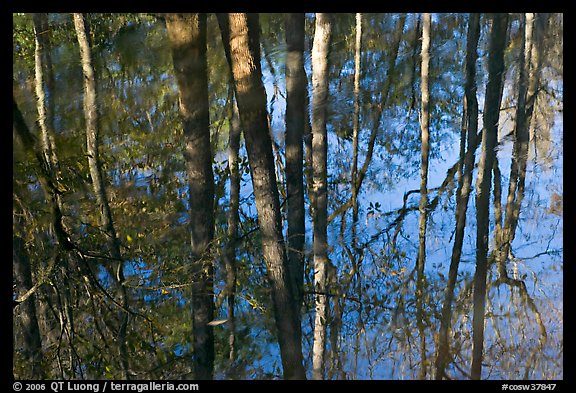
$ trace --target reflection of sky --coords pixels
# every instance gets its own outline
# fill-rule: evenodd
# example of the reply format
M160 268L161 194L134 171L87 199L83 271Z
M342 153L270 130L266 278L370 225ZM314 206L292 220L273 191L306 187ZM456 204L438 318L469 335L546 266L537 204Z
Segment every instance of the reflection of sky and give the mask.
M512 249L516 258L509 263L510 276L524 279L528 290L547 323L548 334L556 339L561 336L562 284L563 221L561 216L547 213L553 191L562 195L562 140L563 124L561 116L556 116L551 138L552 142L548 156L552 157L551 170L532 156L528 161L525 193L518 227ZM360 198L360 223L368 224L363 233L366 238L379 231L397 216L393 214L390 219L367 219L366 208L370 202L379 202L383 213L402 208L404 193L420 188L419 171L413 171L381 190L370 187L371 177L380 178L385 177L390 163L403 170L404 158L392 157L390 162L377 159L377 147ZM428 227L426 272L429 277L447 277L452 250L454 230L454 196L445 212L442 207L447 197L445 192L437 208L430 216ZM375 362L373 353L368 360L363 345L358 362L358 378L395 379L416 377L416 370L405 370L408 353L403 359L393 358L393 354L407 349L397 348L400 344L393 339L388 347L390 354ZM446 177L447 171L459 160L459 119L452 129L437 130L444 136L436 146L441 151L437 156L431 155L428 178L428 189L439 187ZM475 248L475 192L470 196L462 258L459 271L468 273L468 278L474 274ZM537 340L538 333L533 316L526 306L518 307L509 323L524 324L511 328L519 331L507 338L521 345L520 330ZM513 140L509 138L503 140L497 152L502 179L502 202L504 210L508 191L508 180L511 162ZM407 249L408 266L411 270L416 257L418 240L418 210L404 218L403 232L412 236ZM279 96L275 102L272 122L273 136L283 146L285 100ZM329 154L350 155L352 148L350 141L339 139L329 126ZM512 301L509 289L502 286L491 290L490 299L493 307ZM338 219L329 228L334 263L340 251L337 242L340 229ZM380 327L367 330L367 340L377 346L389 341ZM488 370L490 378L518 378L510 373L517 365L501 363L502 370ZM264 80L269 103L274 91L273 80L267 71L267 63L262 61ZM487 349L495 343L495 330L487 323L485 340ZM405 120L385 119L383 128L406 126ZM514 121L508 116L501 115L501 128L510 131ZM420 197L418 192L408 198L408 206L417 205ZM345 367L346 371L352 370L353 357L349 351ZM557 312L555 318L545 311L550 304ZM559 357L549 346L545 350L554 360ZM478 102L483 105L483 87L480 83ZM494 229L493 205L491 203L491 237ZM419 358L413 346L412 361L418 362ZM282 78L284 68L278 67L276 77ZM444 115L441 123L444 127L451 120ZM284 90L284 80L277 80L278 87ZM307 217L307 232L311 230L311 220ZM348 345L352 348L353 337L347 336ZM538 378L539 371L535 370L529 377ZM429 351L434 349L431 336L429 338ZM476 164L479 159L481 147L476 150ZM308 57L306 63L307 73L311 71ZM429 201L438 194L432 191ZM418 336L415 324L412 335ZM370 130L360 130L367 136ZM359 166L365 158L360 155ZM454 48L440 48L449 52ZM478 120L482 128L481 114ZM434 330L438 327L434 321Z
M527 290L541 310L552 304L562 315L562 276L563 222L561 216L546 213L553 191L562 195L563 154L562 149L562 117L557 115L552 132L552 169L533 159L528 160L525 195L516 237L512 247L518 260L509 267L516 268L518 277L526 276ZM418 151L413 156L389 156L387 150L377 147L360 195L360 237L365 240L385 227L395 218L396 214L383 218L367 218L368 203L380 203L382 213L402 208L404 193L420 188L419 172L409 160L420 162L420 156ZM403 322L408 323L414 340L410 349L401 337L391 340L392 331L402 336L401 330L391 324L390 317L384 308L374 319L379 323L367 326L366 337L362 337L360 355L358 359L358 378L395 379L412 378L416 376L419 359L415 342L418 335L411 305ZM430 280L447 277L453 242L454 222L454 197L445 212L443 206L447 196L443 194L441 201L430 217L428 227L426 272ZM439 187L444 180L448 169L459 159L459 118L449 129L450 117L444 114L440 122L432 122L432 134L442 135L433 147L439 149L439 155L431 155L427 188ZM263 77L269 108L274 92L274 81L281 92L275 100L271 122L273 136L283 153L284 142L285 86L282 50L275 48L270 55L275 65L275 82L263 57L262 62ZM247 330L263 356L248 367L272 374L280 363L277 343L269 341L269 334L264 332L261 311L252 309L240 299L237 311L253 325ZM460 271L473 275L475 256L475 201L473 193L469 200L466 231ZM418 210L408 213L401 230L411 239L399 241L400 247L407 253L403 262L409 271L413 268L418 244ZM513 141L509 139L498 148L498 157L502 176L502 203L506 201ZM328 128L329 155L340 156L349 164L352 149L350 141L338 138L330 124ZM161 286L160 277L154 278L143 261L134 261L126 264L126 277L138 277L149 286ZM352 371L354 360L353 351L355 336L351 327L344 326L343 349L347 355L344 368L348 372ZM406 119L399 114L398 118L384 117L382 127L384 133L404 128L418 131L418 124L406 123ZM338 243L339 223L337 218L329 228L332 261L339 265L341 248ZM510 301L510 291L504 287L491 289L490 300L495 308ZM561 323L546 313L548 332L552 340L562 335ZM241 191L243 199L253 193L250 176L244 176ZM517 313L511 320L517 322L522 319L530 321L531 313L524 308L510 310ZM145 291L144 301L153 303L162 297L160 291ZM151 172L142 170L136 178L136 186L143 186ZM381 280L369 270L376 261L366 261L366 280ZM495 332L487 322L486 340L488 347L495 341ZM303 316L303 331L311 337L310 314ZM244 203L241 207L248 216L256 216L255 204L249 205ZM357 312L349 312L343 324L354 325ZM418 192L408 198L408 206L417 205L420 197ZM308 245L312 240L310 232L312 224L308 213L306 217ZM458 85L458 78L453 75L444 75L446 82ZM216 161L220 163L227 159L227 152L217 152ZM483 87L479 73L479 105L483 104ZM361 144L365 144L371 129L362 129ZM451 53L455 49L445 45L438 49L440 54ZM502 115L502 128L509 128L511 124L509 117ZM506 337L518 345L522 341L517 333ZM506 377L505 371L491 373L492 378ZM311 76L310 57L306 56L306 71ZM435 348L428 328L429 352ZM395 299L389 299L385 307L397 307ZM175 353L181 356L186 349L176 345ZM306 357L312 350L306 342L303 349ZM382 237L377 247L385 248L386 237ZM411 370L407 366L409 356L416 365ZM545 348L554 359L558 358L551 348ZM183 174L179 173L183 185L182 192L186 190ZM367 357L366 341L373 350ZM364 152L359 156L359 167L364 161ZM107 272L101 271L100 278L106 281ZM379 291L389 290L387 281ZM387 179L385 186L377 186L383 179ZM437 331L437 320L433 319L433 329ZM329 170L330 176L336 172L333 165ZM345 97L331 97L332 100L345 100ZM397 148L402 149L401 141L395 141ZM479 147L476 153L476 163L480 155ZM533 318L529 329L535 330ZM392 171L400 171L401 175L392 175ZM385 160L379 159L379 153L384 154ZM242 147L241 156L247 154ZM437 195L433 191L429 200ZM461 94L461 88L453 87Z

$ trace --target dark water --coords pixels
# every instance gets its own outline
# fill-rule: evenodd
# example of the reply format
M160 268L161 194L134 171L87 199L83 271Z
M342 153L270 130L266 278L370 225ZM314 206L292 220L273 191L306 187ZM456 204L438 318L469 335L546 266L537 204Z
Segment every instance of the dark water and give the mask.
M407 14L395 70L392 74L385 63L398 14L365 14L363 30L359 166L364 163L369 135L375 121L373 113L386 79L393 80L381 121L372 160L359 196L359 220L354 224L351 209L331 221L329 228L330 257L340 283L349 282L342 295L342 325L329 321L326 365L327 379L416 379L423 369L432 377L455 228L457 175L453 169L459 158L467 20L466 14L433 14L431 50L431 155L428 179L429 199L437 201L428 211L424 296L417 303L415 267L418 249L418 204L420 196L419 47L414 48L418 14ZM91 15L93 55L98 80L101 150L111 208L124 254L129 293L135 309L154 323L133 316L129 330L128 346L133 356L132 367L139 378L177 378L189 372L191 341L190 279L187 222L187 190L177 92L164 24L149 15ZM563 379L563 120L562 15L552 14L549 21L541 80L543 89L538 95L531 127L524 196L507 269L510 277L525 284L526 291L499 281L496 264L489 265L482 378L497 379ZM70 15L50 14L54 85L44 90L52 98L55 141L66 191L63 197L65 221L85 249L97 250L103 241L86 161L84 119L82 109L83 83L76 37ZM81 281L62 266L37 295L45 359L43 366L50 377L115 377L119 371L113 355L103 321L113 312L104 299L88 297ZM240 232L245 235L238 247L238 291L236 299L237 361L233 368L228 365L228 324L216 326L216 378L273 378L282 374L265 271L256 227L256 211L244 148ZM354 54L354 14L337 15L330 59L329 140L329 215L349 198L352 149ZM227 157L229 88L228 71L215 17L208 17L208 58L210 109L217 201L216 250L226 244L226 214L228 207ZM469 379L472 350L472 284L476 260L475 191L468 204L467 223L453 306L450 339L452 358L446 372L454 379ZM260 15L263 78L266 89L272 130L277 149L280 196L285 200L284 183L285 44L282 14ZM49 216L30 158L14 144L14 191L32 217L24 225L34 278L40 279L52 250ZM513 15L505 57L506 70L497 154L502 186L502 205L505 210L512 157L519 50L519 15ZM38 133L34 85L34 40L30 15L14 14L14 95L33 133ZM69 299L75 313L76 334L72 341L59 337L57 287L67 276L71 281ZM477 70L478 100L482 114L487 77L488 27L483 18ZM308 295L302 317L303 349L307 369L310 373L315 300ZM17 308L14 315L15 376L28 367L18 353L22 340ZM311 79L310 52L314 27L312 13L307 18L306 71ZM225 271L220 256L215 256L217 294L224 286ZM494 248L495 198L490 199L490 251ZM307 286L312 287L312 258L306 258ZM311 251L311 219L307 213L307 250ZM101 268L100 280L107 285L107 272ZM359 266L357 275L347 277L353 265ZM226 319L226 308L222 306L217 319Z

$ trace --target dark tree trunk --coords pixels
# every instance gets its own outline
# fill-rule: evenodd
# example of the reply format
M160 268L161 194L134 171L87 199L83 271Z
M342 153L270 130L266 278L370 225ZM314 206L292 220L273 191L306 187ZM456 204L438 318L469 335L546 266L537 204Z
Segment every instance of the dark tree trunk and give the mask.
M446 376L445 371L449 361L450 351L450 343L449 336L452 318L452 305L463 244L467 207L471 190L476 145L476 137L478 126L478 105L476 93L476 71L477 51L480 29L480 14L472 13L469 17L465 71L466 78L465 87L463 126L462 136L467 138L467 150L463 161L463 172L456 195L457 200L456 213L456 224L455 239L452 252L445 298L442 310L441 326L440 326L435 378L442 379ZM462 143L466 145L466 140Z
M489 208L491 181L491 177L494 161L497 138L501 96L501 90L504 72L504 51L508 22L508 15L504 13L492 15L492 24L490 35L488 66L489 77L486 91L483 120L484 128L482 135L482 150L478 168L476 204L477 233L476 246L476 269L474 277L473 312L473 346L471 374L472 379L481 379L481 374L483 354L485 304L486 298L487 260L489 228Z
M288 208L288 232L287 239L289 270L294 298L294 302L297 306L297 316L299 320L299 313L303 300L304 255L305 231L304 191L303 174L303 139L305 123L307 78L304 68L304 25L305 17L303 13L299 14L294 13L285 15L287 52L286 65L286 147L286 185Z
M195 379L212 379L214 367L214 337L213 328L208 324L214 317L213 282L213 260L210 254L211 245L214 234L214 215L212 207L214 203L214 178L212 168L212 155L210 141L207 71L206 42L206 14L166 14L166 24L179 92L179 105L183 126L185 146L184 156L186 163L189 191L189 211L193 272L192 296L193 316L193 341L194 355L193 366Z
M226 56L232 72L239 114L246 144L258 214L258 219L262 241L263 253L272 290L272 297L277 328L284 375L284 379L305 379L300 338L301 334L292 293L285 246L282 231L282 222L272 149L272 143L267 119L265 90L262 81L259 46L259 20L257 14L233 13L235 14L218 14Z

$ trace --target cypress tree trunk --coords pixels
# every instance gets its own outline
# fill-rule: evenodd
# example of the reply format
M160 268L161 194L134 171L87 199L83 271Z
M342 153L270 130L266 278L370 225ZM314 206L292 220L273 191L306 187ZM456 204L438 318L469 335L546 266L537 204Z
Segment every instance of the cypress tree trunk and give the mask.
M271 138L267 119L265 90L262 81L259 46L259 20L257 14L232 13L234 14L218 14L226 56L232 72L241 125L244 133L255 197L262 243L263 254L271 287L275 318L285 379L305 379L300 338L301 334L293 298L285 246L283 237L278 188L277 188Z
M236 347L235 316L235 299L237 274L236 261L236 245L238 236L240 193L240 186L241 176L239 170L239 156L241 129L237 105L233 102L231 114L231 126L229 136L228 161L230 176L230 198L228 214L228 242L226 248L226 275L227 297L229 336L229 361L231 370L234 370L234 365L236 357Z
M454 293L463 244L467 207L471 190L472 178L476 146L476 137L478 126L478 105L476 93L476 71L477 51L480 29L480 14L472 13L469 17L469 22L467 40L467 50L465 68L466 79L465 84L463 136L467 136L467 150L465 155L463 172L457 192L456 221L455 239L452 252L445 298L442 310L441 324L439 333L438 354L437 352L435 379L443 379L445 375L445 370L448 364L450 352L449 336L452 318L452 305L454 298Z
M48 99L45 93L45 82L44 69L51 70L51 64L47 40L48 27L46 18L46 14L34 13L33 18L35 34L35 90L37 101L38 119L38 123L40 127L41 135L40 139L43 152L46 161L50 166L50 171L53 177L57 169L55 167L57 162L55 150L52 125L50 120L52 117L48 112ZM52 97L53 93L51 90L49 96ZM49 70L48 74L52 74ZM53 79L49 77L48 80Z
M421 195L419 207L419 245L417 261L416 303L417 313L417 322L419 333L421 360L421 366L419 374L419 379L425 379L426 375L426 354L425 325L423 308L424 296L424 286L425 282L424 272L426 253L426 238L427 216L426 208L428 203L427 190L427 183L429 160L429 123L430 119L429 106L429 75L430 65L431 15L426 12L423 16L422 44L421 85L421 92L422 96L421 109L421 148L420 193Z
M326 331L328 312L327 283L329 264L328 256L327 219L327 134L326 126L327 116L328 82L328 61L332 24L330 14L317 13L316 18L316 27L312 54L313 86L312 109L312 138L314 162L313 168L315 203L315 216L313 220L314 248L314 274L316 311L314 329L313 356L313 379L324 379L324 364L326 340Z
M104 178L99 157L99 144L98 137L99 133L96 89L96 79L92 61L91 46L89 40L89 24L83 15L79 13L74 13L74 22L80 49L81 60L84 77L84 111L86 126L87 152L88 162L93 188L99 208L101 224L106 235L108 252L111 258L106 267L110 266L112 271L110 275L116 288L116 296L124 309L118 313L119 324L117 336L121 374L123 379L129 379L129 359L126 336L129 317L128 310L128 298L124 282L124 277L122 257L120 250L120 244L116 234L111 211L106 193Z
M304 185L303 180L303 139L305 123L307 81L304 66L304 14L291 13L285 16L287 50L286 67L286 181L288 212L288 233L287 238L289 271L293 288L294 301L297 306L297 319L303 301L304 249L305 235Z
M482 135L482 150L478 168L476 204L477 235L476 244L476 269L474 277L473 310L473 346L471 374L471 379L481 379L483 353L485 304L486 296L487 262L489 227L489 209L491 177L495 154L495 149L497 140L501 95L504 71L504 49L506 41L506 35L508 24L508 14L493 14L490 35L488 66L489 79L487 84L483 117L484 127Z
M213 281L213 260L210 254L211 245L214 234L214 178L212 168L212 156L210 140L206 49L206 14L166 14L166 24L179 92L179 105L183 126L185 146L184 154L189 190L189 215L193 273L192 295L193 317L193 345L194 353L193 366L195 379L212 379L214 367L214 336L213 329L209 324L214 318Z
M358 145L360 122L360 89L361 67L362 33L362 14L357 12L356 17L355 53L354 60L355 67L354 80L354 105L353 128L353 156L351 177L352 193L352 206L353 210L352 221L352 238L353 248L356 249L358 213L359 213L357 199L359 187L356 187L358 173Z
M520 59L518 87L518 94L514 135L513 155L510 172L510 178L505 215L504 227L498 241L499 246L498 261L499 273L502 278L507 277L506 264L510 252L511 244L514 239L519 217L521 204L524 196L525 182L529 145L529 132L532 115L538 91L543 48L542 41L535 36L535 14L527 13L524 18L524 32L522 52Z

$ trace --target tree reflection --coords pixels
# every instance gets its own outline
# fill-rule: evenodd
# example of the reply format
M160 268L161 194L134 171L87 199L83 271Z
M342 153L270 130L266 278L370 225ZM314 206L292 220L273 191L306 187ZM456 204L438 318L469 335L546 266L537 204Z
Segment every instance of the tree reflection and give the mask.
M312 252L315 209L313 139L310 127L312 84L311 52L317 15L260 14L259 22L262 83L267 94L264 102L274 173L270 181L278 187L280 230L291 267L288 292L300 314L303 363L307 378L312 377L316 295L325 298L325 313L317 322L325 328L325 353L317 376L329 379L563 379L562 298L563 242L562 137L563 85L562 14L430 14L429 105L425 105L424 31L428 23L423 14L334 14L326 75L326 257L329 261L323 288L316 289ZM204 225L200 219L191 223L190 208L199 198L188 185L184 138L176 75L163 14L88 14L93 67L97 81L99 143L98 156L87 151L83 101L84 82L76 32L71 14L14 14L13 209L14 334L13 373L16 378L104 378L173 379L193 376L195 310L191 306L198 291L197 273L185 262L191 260L189 227ZM214 379L267 379L283 377L272 296L263 246L268 236L261 230L245 141L235 106L236 99L216 14L206 15L207 89L214 192L213 202L195 207L213 212L214 232L206 259L214 266L213 282L205 288L214 305ZM104 226L89 161L98 157L121 262L110 258L111 236ZM428 169L423 168L425 150L422 137L426 106L429 110ZM112 272L123 267L123 286L130 301L122 309L122 294ZM496 38L500 39L501 65L494 67ZM125 351L118 344L119 335L125 334ZM122 332L124 310L129 317Z

